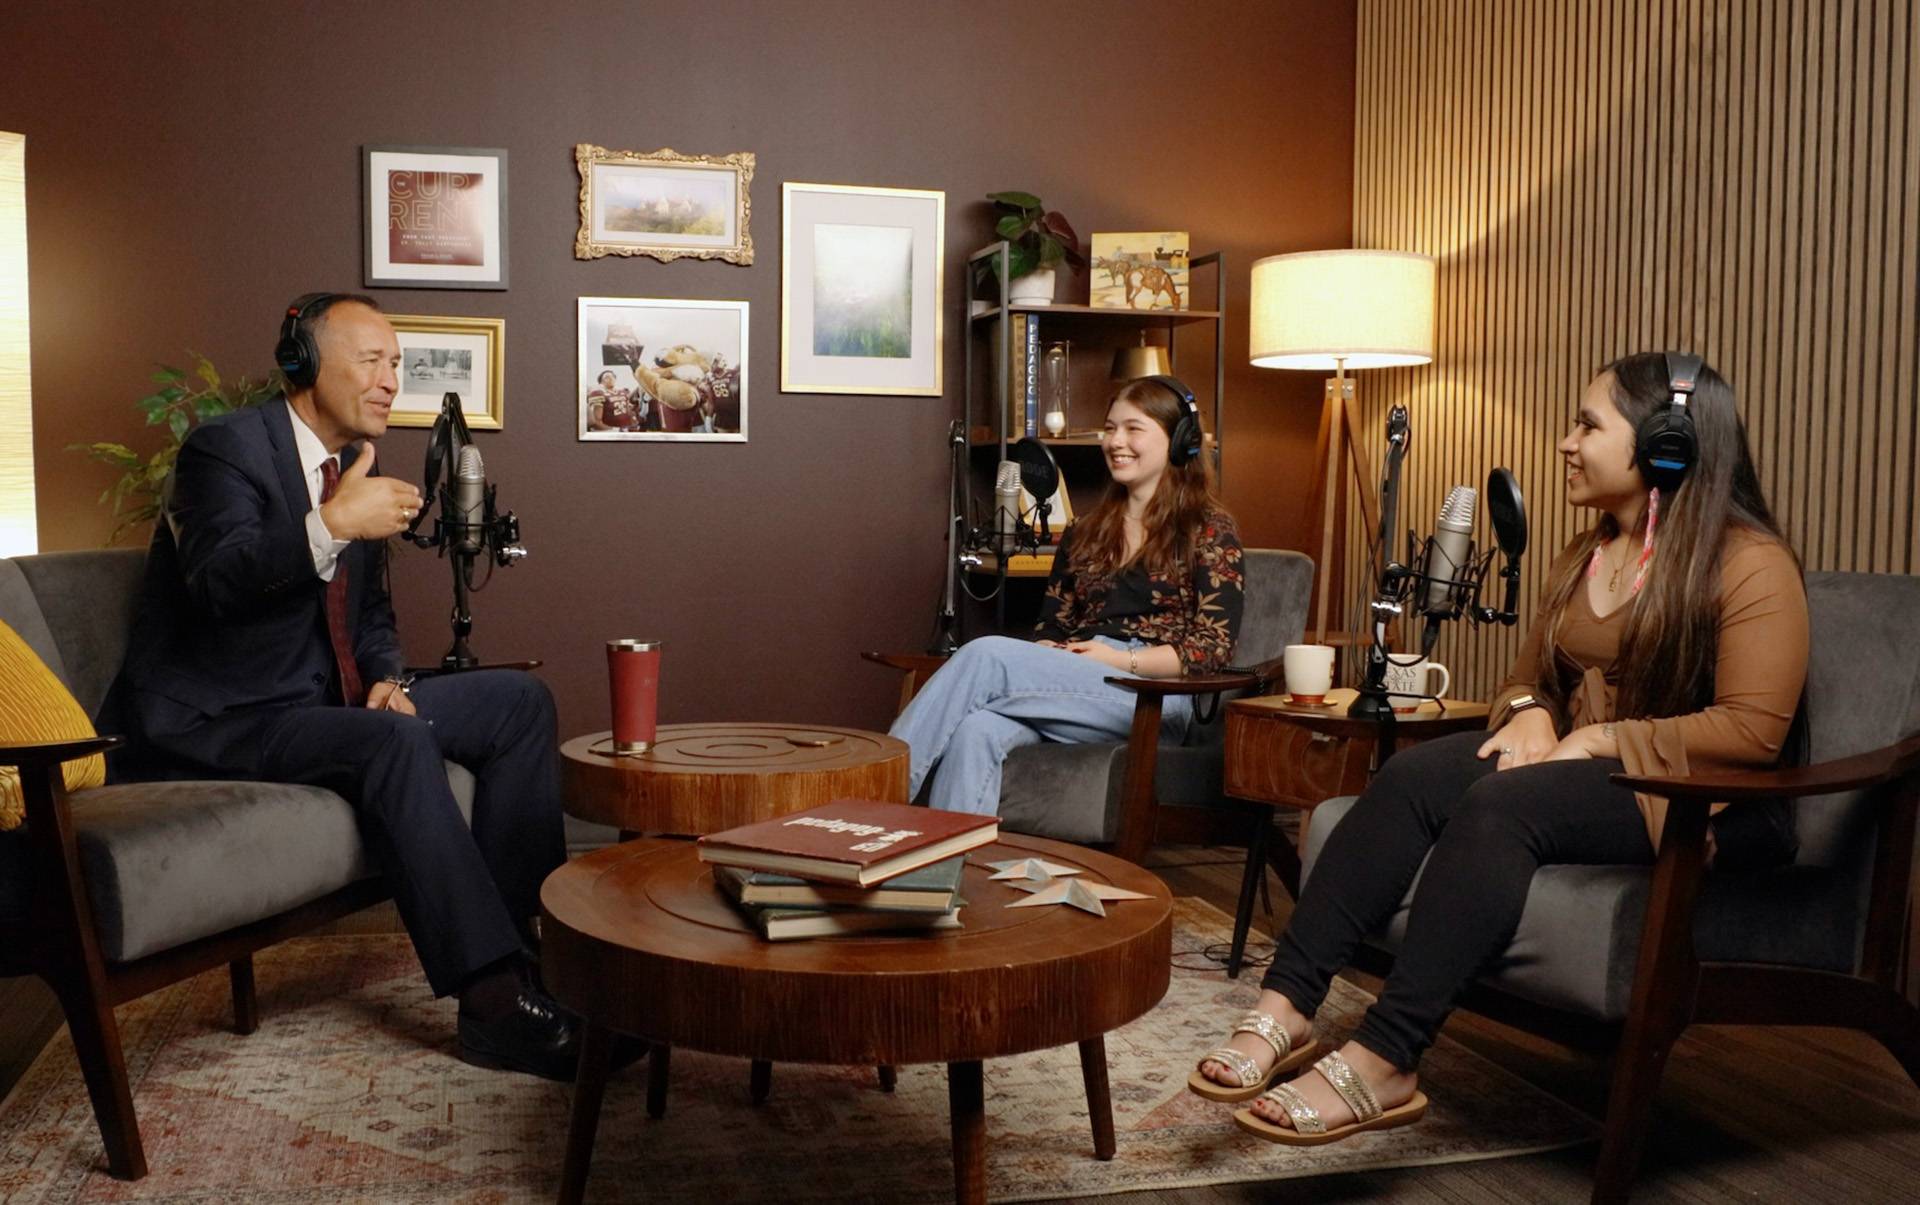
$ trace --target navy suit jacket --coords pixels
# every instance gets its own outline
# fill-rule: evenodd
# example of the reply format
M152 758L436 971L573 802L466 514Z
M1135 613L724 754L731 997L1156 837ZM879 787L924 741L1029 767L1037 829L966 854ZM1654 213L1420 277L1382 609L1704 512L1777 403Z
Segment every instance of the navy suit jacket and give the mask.
M326 625L323 582L315 572L304 523L311 505L294 438L291 413L284 397L209 420L190 432L178 455L161 520L156 525L125 678L134 726L152 751L202 767L246 774L258 760L249 731L282 709L340 702ZM353 540L338 560L348 576L346 603L354 654L364 684L401 671L402 657L386 582L384 542ZM341 451L343 468L355 460L356 446Z

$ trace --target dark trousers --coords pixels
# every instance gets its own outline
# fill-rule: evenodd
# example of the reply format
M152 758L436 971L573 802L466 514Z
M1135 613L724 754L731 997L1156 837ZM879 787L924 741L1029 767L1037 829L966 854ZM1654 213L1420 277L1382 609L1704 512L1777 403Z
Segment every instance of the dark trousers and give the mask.
M1555 761L1495 772L1493 760L1474 756L1488 734L1475 731L1414 745L1389 759L1329 837L1302 892L1262 986L1281 993L1307 1017L1319 1010L1334 975L1346 965L1361 939L1389 921L1418 872L1405 938L1379 999L1354 1035L1355 1041L1403 1070L1414 1070L1464 988L1485 965L1508 947L1518 924L1535 870L1544 864L1651 864L1654 852L1632 792L1607 781L1623 768L1618 760Z
M258 774L266 780L313 784L335 790L355 806L363 838L392 886L400 915L436 996L452 994L475 972L522 949L519 923L539 913L539 885L565 858L555 711L546 685L524 672L496 670L423 678L412 689L417 716L336 706L291 709L275 713L258 734ZM477 778L470 827L464 822L448 783L443 758L467 767Z

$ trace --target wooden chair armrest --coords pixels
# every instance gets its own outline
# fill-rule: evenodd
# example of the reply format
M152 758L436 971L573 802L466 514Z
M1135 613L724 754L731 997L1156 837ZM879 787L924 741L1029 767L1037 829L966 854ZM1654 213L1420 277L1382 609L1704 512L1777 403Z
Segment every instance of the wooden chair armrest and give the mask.
M949 656L923 653L904 653L865 651L860 654L863 660L909 673L930 673L936 671L947 662Z
M77 760L115 748L123 743L122 738L115 736L96 736L88 738L35 744L0 744L0 767L15 767L27 770Z
M1822 795L1881 785L1920 770L1920 733L1915 733L1892 745L1861 754L1809 766L1674 777L1612 774L1612 783L1674 800L1729 801Z
M1105 682L1141 696L1166 697L1171 696L1208 694L1234 690L1249 689L1259 685L1263 679L1251 673L1224 673L1207 675L1193 675L1166 679L1154 678L1106 677Z

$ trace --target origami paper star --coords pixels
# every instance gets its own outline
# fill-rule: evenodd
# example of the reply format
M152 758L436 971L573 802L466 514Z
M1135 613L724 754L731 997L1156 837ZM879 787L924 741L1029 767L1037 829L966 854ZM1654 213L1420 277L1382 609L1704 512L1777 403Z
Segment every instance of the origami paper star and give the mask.
M1101 916L1106 915L1102 901L1147 898L1146 894L1105 884L1076 879L1069 879L1044 886L1026 899L1007 905L1011 908L1063 904Z
M1012 881L1012 885L1028 891L1036 890L1058 878L1081 874L1080 868L1055 864L1038 858L987 863L996 873L989 877L994 880Z

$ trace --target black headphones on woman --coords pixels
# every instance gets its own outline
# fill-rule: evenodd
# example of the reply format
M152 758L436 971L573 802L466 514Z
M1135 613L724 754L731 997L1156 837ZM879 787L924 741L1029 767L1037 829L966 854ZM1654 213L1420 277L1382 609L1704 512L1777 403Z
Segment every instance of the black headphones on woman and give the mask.
M1670 493L1681 485L1698 459L1698 442L1690 405L1703 364L1701 356L1684 353L1664 353L1670 398L1667 406L1648 415L1636 429L1635 461L1645 481L1665 493Z
M1158 383L1174 394L1182 412L1170 432L1169 463L1175 466L1181 466L1191 461L1199 455L1203 446L1203 433L1199 409L1192 391L1180 380L1170 375L1157 374L1142 378Z
M339 293L319 292L305 294L297 298L287 307L274 353L275 363L291 385L298 389L313 386L319 367L319 354L309 323L342 297Z

